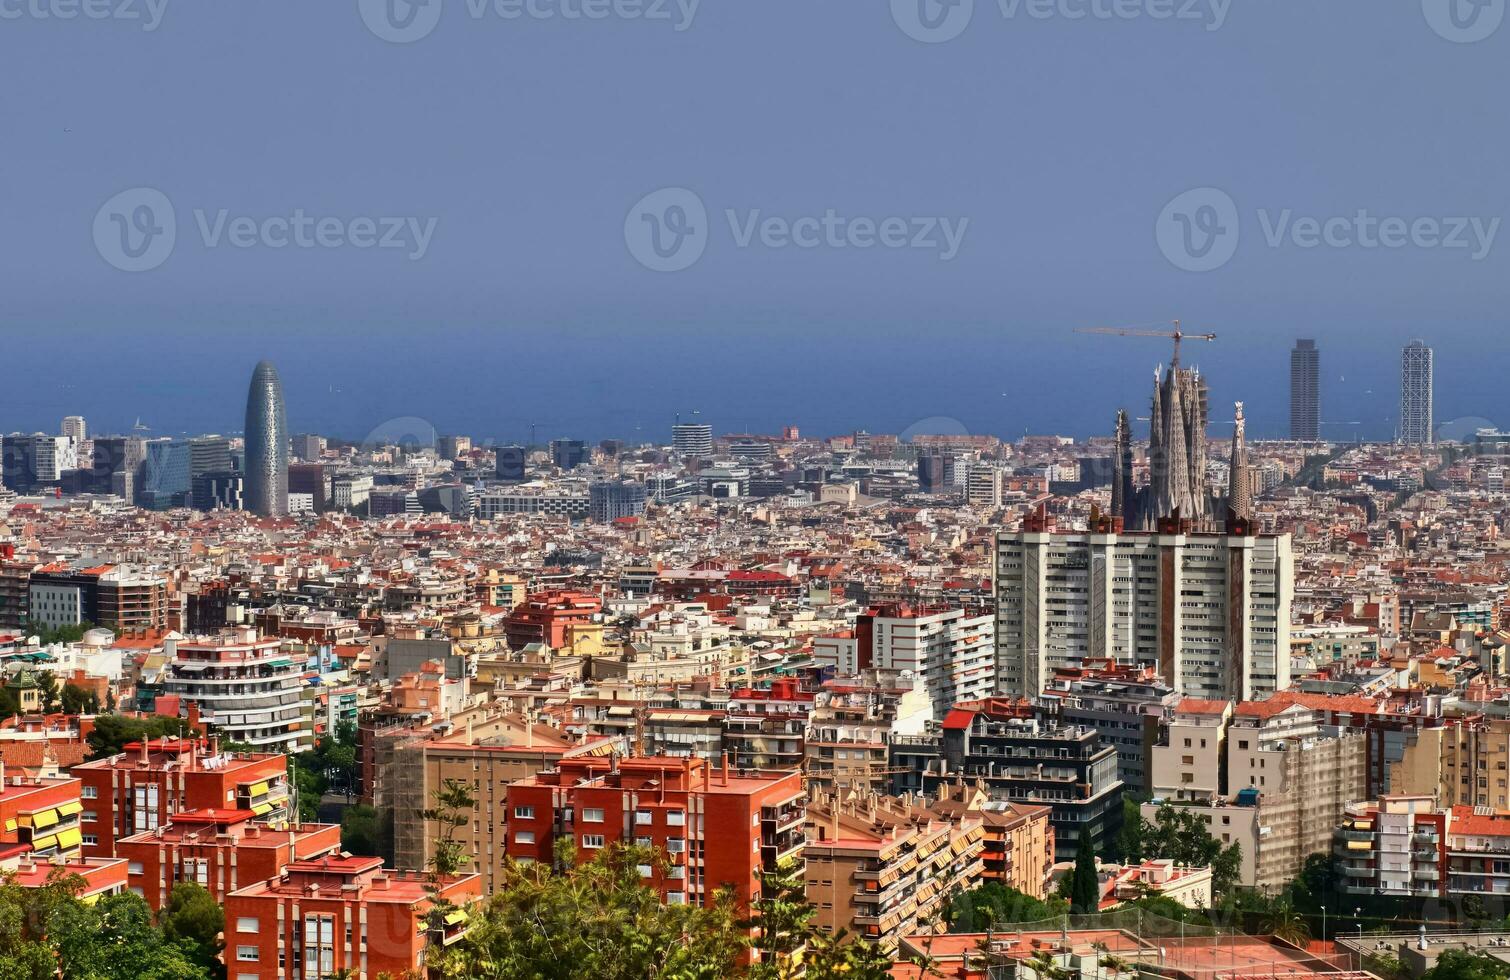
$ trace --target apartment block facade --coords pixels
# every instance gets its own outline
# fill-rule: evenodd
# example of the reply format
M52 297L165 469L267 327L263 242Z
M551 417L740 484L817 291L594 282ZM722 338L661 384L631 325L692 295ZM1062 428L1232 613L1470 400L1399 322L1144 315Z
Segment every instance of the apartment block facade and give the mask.
M643 868L646 882L666 902L703 904L722 887L729 887L740 906L747 906L758 890L757 871L774 869L785 858L801 859L804 843L805 793L799 773L731 773L726 763L716 767L700 759L661 757L563 759L557 767L511 784L507 790L509 831L508 854L518 860L550 862L558 837L574 843L578 861L588 861L601 849L616 843L644 845L666 855L668 868Z
M828 935L843 930L893 950L900 937L917 931L933 920L956 891L969 891L983 879L984 832L981 818L967 814L948 820L908 800L865 793L843 797L816 796L807 804L806 895L817 910L813 923Z
M1037 696L1049 685L1055 670L1101 661L1154 667L1164 681L1188 696L1245 700L1288 687L1290 680L1289 635L1294 582L1290 536L1190 532L1185 525L1165 520L1157 532L1125 533L1117 522L1106 518L1094 532L1058 532L1049 518L1036 516L1025 521L1022 531L998 533L996 559L998 691L1008 695Z

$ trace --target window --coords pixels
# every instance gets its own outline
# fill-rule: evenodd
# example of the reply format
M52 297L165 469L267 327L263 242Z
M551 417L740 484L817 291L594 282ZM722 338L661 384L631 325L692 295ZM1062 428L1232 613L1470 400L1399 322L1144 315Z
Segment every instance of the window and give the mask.
M640 877L645 878L650 878L653 874L653 869L651 865L645 864L641 864L637 866Z
M593 822L600 823L604 822L604 810L601 808L583 808L583 814L582 818L583 822Z
M143 866L141 862L131 861L128 865L128 875L143 875Z
M674 891L666 893L666 904L675 905L686 904L685 893L680 891Z
M686 848L686 844L685 839L676 838L666 840L666 848L668 852L674 854L683 852Z
M237 948L236 958L238 962L258 962L260 959L260 952L257 946L240 945Z
M533 806L515 806L513 812L514 819L530 820L534 819L534 810Z
M237 922L236 931L244 933L254 933L258 932L259 926L259 920L254 917L238 917Z
M91 834L82 834L82 842L86 845L98 845L99 841L97 835Z
M666 814L666 821L669 826L683 826L685 823L685 813L682 811L668 811Z
M1240 750L1246 750L1249 748L1249 744L1248 740L1239 740L1238 746Z
M1187 755L1182 757L1182 765L1194 765L1194 756Z
M81 813L81 820L85 822L97 822L97 812L92 810L83 810Z
M97 799L98 795L97 788L93 786L86 786L81 787L81 798L86 799Z
M514 838L516 844L535 844L535 835L533 831L519 831L515 833Z
M1193 773L1181 773L1181 780L1182 784L1192 784L1194 780Z
M582 838L582 847L585 849L600 849L604 847L605 841L604 835L598 834L584 834Z
M635 819L636 825L642 825L651 824L653 820L653 816L651 812L646 810L637 810Z

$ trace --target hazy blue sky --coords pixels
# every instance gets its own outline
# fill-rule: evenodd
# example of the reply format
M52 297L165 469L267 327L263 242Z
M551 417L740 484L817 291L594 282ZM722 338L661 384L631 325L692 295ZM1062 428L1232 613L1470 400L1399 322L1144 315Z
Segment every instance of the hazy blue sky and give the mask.
M1256 435L1286 428L1288 349L1296 336L1314 336L1323 350L1324 418L1388 436L1397 413L1398 347L1418 335L1437 347L1437 415L1510 421L1497 369L1510 353L1510 234L1485 237L1510 206L1510 23L1475 43L1456 43L1494 24L1505 0L1454 26L1437 0L1099 0L1124 16L1074 18L1092 0L974 0L973 16L951 41L919 42L919 11L954 32L961 12L926 0L706 0L693 16L567 18L584 0L534 0L536 15L507 18L473 0L446 0L429 36L403 44L380 39L382 6L350 0L168 0L153 31L141 19L56 19L69 0L0 0L0 330L0 430L55 428L62 414L83 413L97 430L123 428L139 416L160 431L239 429L246 382L258 358L277 362L288 393L290 427L359 436L390 417L415 415L483 438L573 434L664 437L673 412L698 409L720 430L901 431L920 419L949 416L975 432L1105 432L1119 404L1142 412L1164 342L1075 336L1073 327L1183 319L1222 338L1192 355L1211 378L1215 418L1243 398ZM706 210L701 258L680 272L647 269L637 202L661 188L686 188ZM821 217L891 219L939 247L793 247L758 231L742 246L751 219ZM138 219L143 187L172 203L177 242L155 269L126 273L107 262L110 236ZM1188 214L1195 236L1239 226L1236 251L1213 271L1189 272L1166 253L1183 226L1164 207L1196 187L1219 189ZM231 221L295 216L337 219L333 248L232 244ZM1299 221L1357 215L1373 220L1444 219L1396 248L1363 248L1352 225L1312 248ZM358 248L363 219L412 219L394 236L405 248ZM951 259L932 221L968 222ZM103 11L150 15L146 0L90 0ZM423 29L431 12L394 0L394 13ZM430 228L421 258L412 230Z

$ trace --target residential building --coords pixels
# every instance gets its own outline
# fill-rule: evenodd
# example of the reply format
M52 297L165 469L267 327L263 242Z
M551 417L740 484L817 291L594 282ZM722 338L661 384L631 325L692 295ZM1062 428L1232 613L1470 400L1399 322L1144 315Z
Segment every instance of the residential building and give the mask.
M557 837L573 841L578 861L587 861L610 843L641 844L664 854L670 867L641 869L647 884L666 902L704 904L721 888L729 888L738 907L747 908L758 891L757 873L790 858L800 860L804 846L805 794L799 772L736 773L725 763L716 767L700 759L663 757L601 758L564 759L554 768L511 784L507 789L510 855L519 860L551 862Z
M1094 729L1075 726L1061 726L1033 717L1031 706L993 701L971 706L962 706L951 711L937 731L923 736L896 736L891 742L892 793L919 792L937 798L945 784L957 781L979 782L991 799L1050 807L1056 857L1060 860L1072 860L1083 837L1098 851L1110 845L1120 827L1123 785L1117 776L1116 748L1102 743Z
M1052 888L1055 857L1055 840L1051 807L992 800L982 782L961 781L940 786L939 795L930 809L941 816L956 818L967 814L980 818L983 832L982 881L994 881L1034 898L1045 899Z
M72 860L79 856L83 842L80 816L83 811L80 780L76 778L30 778L17 774L7 775L4 762L0 760L0 854L15 846L25 845L34 858Z
M970 890L983 880L984 833L981 818L967 813L949 820L908 799L861 793L839 798L817 794L807 803L806 898L817 910L812 923L829 936L844 931L894 950L899 938L933 923L956 893Z
M263 822L252 809L223 808L180 811L155 829L123 837L116 842L116 854L128 861L128 889L144 899L155 912L163 908L176 882L194 882L206 888L217 903L224 903L228 895L239 888L280 876L289 864L338 853L342 849L339 825L306 824L295 827L286 823L272 824Z
M81 823L87 855L116 857L118 840L167 826L179 812L230 809L251 811L257 819L274 822L287 818L291 809L286 755L221 753L217 740L164 738L127 744L121 754L78 764L70 771L81 781Z
M1008 695L1037 696L1049 685L1054 671L1096 661L1152 666L1173 689L1193 697L1246 700L1290 685L1290 612L1294 585L1290 536L1242 533L1194 533L1178 522L1164 521L1157 533L1124 533L1108 518L1092 532L1057 532L1051 518L1036 516L1025 521L1022 531L998 533L996 566L998 691Z
M236 980L319 980L348 971L358 976L422 974L430 943L449 944L464 937L469 919L467 908L482 895L479 875L435 875L384 871L381 859L343 855L324 855L316 860L290 862L279 877L256 883L231 893L225 900L225 957L228 975ZM432 928L427 920L436 900L458 907L441 926Z
M941 719L954 703L992 696L995 691L996 663L993 615L985 611L945 607L918 607L905 603L888 603L873 608L859 617L854 630L857 647L857 670L875 669L913 674L923 679L935 719Z
M169 660L163 686L165 692L179 697L183 713L194 707L204 723L211 725L222 738L269 751L300 751L312 747L313 736L300 725L303 669L283 650L280 638L261 638L255 628L237 628L216 636L165 640L164 654Z
M484 892L491 893L501 880L507 858L507 787L565 759L608 754L625 746L621 740L601 738L581 740L566 737L560 730L531 721L517 713L503 713L490 709L470 710L439 726L419 725L386 739L374 797L382 819L393 824L392 865L403 869L424 869L433 851L435 825L408 816L430 805L433 794L451 779L471 786L476 805L472 820L454 836L468 860L467 868L481 875Z
M1273 892L1298 876L1307 857L1330 849L1332 834L1348 804L1363 798L1367 783L1366 736L1361 732L1340 730L1326 724L1325 713L1288 698L1278 697L1263 701L1229 704L1187 698L1176 708L1163 743L1153 748L1151 768L1155 801L1143 805L1144 817L1152 820L1165 800L1205 821L1210 834L1225 845L1237 843L1241 851L1240 884Z
M1151 668L1120 667L1110 662L1098 664L1092 662L1081 668L1067 668L1056 671L1049 688L1042 693L1041 701L1063 724L1091 727L1100 733L1102 741L1117 748L1118 775L1128 790L1149 793L1152 787L1148 763L1151 747L1158 742L1162 724L1181 699L1173 689L1159 680Z

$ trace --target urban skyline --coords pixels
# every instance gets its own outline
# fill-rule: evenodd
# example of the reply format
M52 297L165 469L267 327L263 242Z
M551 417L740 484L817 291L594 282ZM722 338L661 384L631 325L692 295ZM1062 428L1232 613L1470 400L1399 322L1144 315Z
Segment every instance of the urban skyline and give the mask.
M1011 418L967 424L968 413L950 414L948 402L976 397L952 388L934 411L914 417L895 415L895 405L868 414L852 412L844 419L811 425L807 408L794 407L790 414L768 406L760 409L762 421L752 424L749 406L719 406L717 399L687 399L701 411L671 405L660 419L642 415L632 425L622 421L628 412L614 411L618 419L585 417L581 425L563 422L557 412L513 416L514 420L495 428L471 415L451 423L429 421L455 415L455 411L433 412L436 404L416 404L419 413L396 417L372 416L355 424L331 425L318 407L332 392L296 388L298 409L290 433L315 432L357 444L386 436L395 424L415 429L404 436L432 439L451 432L467 432L488 445L527 444L533 431L541 444L552 438L618 439L634 444L674 444L677 417L698 416L707 421L683 424L712 425L714 434L745 433L772 436L791 424L815 434L840 435L854 431L988 434L1012 439L1026 432L1061 434L1083 439L1115 434L1114 429L1097 423L1084 400L1077 403L1077 414L1087 417L1082 424L1036 428L1014 424ZM1334 379L1318 378L1317 394L1360 389L1363 383L1372 384L1365 392L1379 408L1390 407L1391 415L1344 418L1358 406L1338 406L1318 423L1320 440L1382 442L1400 439L1401 423L1393 420L1402 407L1399 354L1389 365L1390 375L1361 383L1351 364L1333 365ZM1275 392L1273 383L1255 383L1252 371L1229 376L1219 350L1205 351L1197 363L1216 366L1224 386L1245 397L1250 438L1264 441L1291 438L1295 405L1296 349L1286 362L1273 350L1264 361L1277 375L1282 367L1291 398L1284 402L1272 397L1253 398L1251 392ZM1436 434L1448 439L1468 438L1478 428L1503 427L1494 406L1484 406L1480 397L1457 386L1448 390L1448 396L1478 405L1478 409L1435 415ZM118 409L106 415L133 420L141 432L159 437L198 435L203 431L244 434L233 424L194 429L156 428L152 415ZM1123 362L1161 364L1143 348L1120 349ZM0 425L0 429L43 432L57 430L56 424L42 418L39 425ZM90 428L99 433L129 431L131 427L89 422ZM1122 404L1142 401L1130 389ZM420 403L436 403L433 391L421 397ZM1128 384L1124 363L1119 384ZM1254 416L1268 419L1267 424L1255 425ZM1349 360L1358 363L1357 351L1349 351ZM1041 402L1023 395L1026 404ZM96 418L88 413L74 412L81 417ZM237 422L245 423L238 406ZM1202 376L1213 377L1204 365Z

